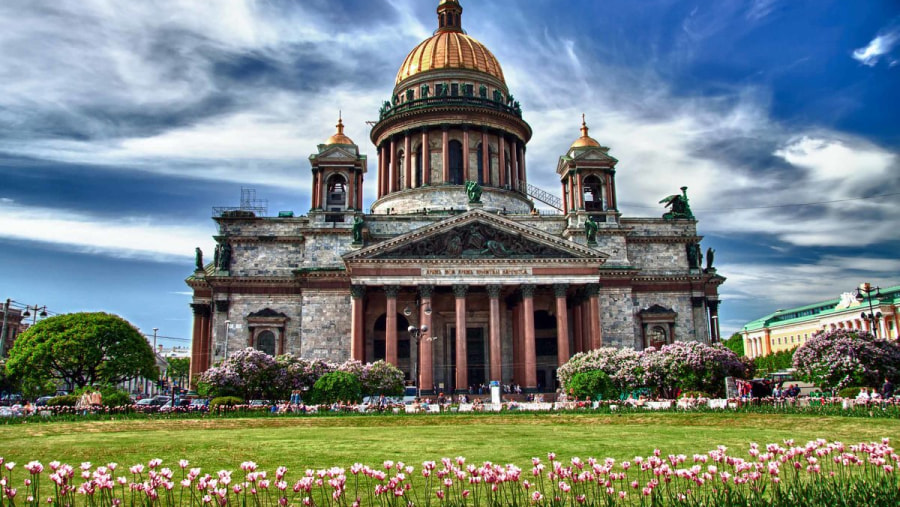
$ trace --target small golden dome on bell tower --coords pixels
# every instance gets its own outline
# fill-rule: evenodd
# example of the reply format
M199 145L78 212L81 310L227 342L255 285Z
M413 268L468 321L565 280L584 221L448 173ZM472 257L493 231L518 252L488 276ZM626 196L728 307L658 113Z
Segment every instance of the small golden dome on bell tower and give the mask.
M601 144L597 141L588 135L589 130L586 124L585 116L583 113L582 117L583 121L582 123L581 132L582 136L575 141L571 146L571 148L577 148L590 147L603 148Z
M344 145L355 145L355 143L348 137L344 134L344 126L342 122L342 118L339 112L339 120L336 126L337 132L329 138L325 143L327 145L341 144Z

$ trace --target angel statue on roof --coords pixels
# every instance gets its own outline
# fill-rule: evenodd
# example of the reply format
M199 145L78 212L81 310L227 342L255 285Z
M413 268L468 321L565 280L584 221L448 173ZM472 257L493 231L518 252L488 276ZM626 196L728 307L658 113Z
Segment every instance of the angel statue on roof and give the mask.
M659 202L671 210L667 212L661 217L667 220L680 219L693 219L695 218L690 208L689 202L686 191L688 187L685 186L681 187L682 194L675 194L667 197Z

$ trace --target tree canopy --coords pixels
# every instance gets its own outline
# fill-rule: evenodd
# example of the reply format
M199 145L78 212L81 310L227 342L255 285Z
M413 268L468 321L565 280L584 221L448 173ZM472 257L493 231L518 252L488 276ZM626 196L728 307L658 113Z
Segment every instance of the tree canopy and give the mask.
M152 347L135 327L120 317L100 312L94 313L77 313L55 316L42 320L17 337L13 347L10 351L7 366L9 375L26 383L40 384L50 380L63 382L75 388L97 384L115 384L134 377L157 378L159 374Z

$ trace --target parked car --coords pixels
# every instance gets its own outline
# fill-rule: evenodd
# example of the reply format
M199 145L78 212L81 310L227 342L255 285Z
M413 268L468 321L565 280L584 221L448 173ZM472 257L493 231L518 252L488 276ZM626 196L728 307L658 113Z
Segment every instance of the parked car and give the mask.
M191 400L186 398L175 398L174 408L180 408L189 407L191 404ZM173 405L170 397L169 400L159 409L162 411L169 411L173 410Z
M13 394L7 394L0 398L0 405L5 406L10 406L22 403L23 398L21 394L11 393Z
M273 404L268 400L251 400L250 399L249 404L250 407L255 407L270 406Z
M53 396L45 396L38 398L35 402L35 406L40 407L46 406L48 401L53 398L55 397Z
M205 398L195 398L190 401L190 408L208 408L209 403L209 399Z
M170 398L165 396L156 396L154 397L146 398L136 401L135 405L139 407L161 407L171 400Z

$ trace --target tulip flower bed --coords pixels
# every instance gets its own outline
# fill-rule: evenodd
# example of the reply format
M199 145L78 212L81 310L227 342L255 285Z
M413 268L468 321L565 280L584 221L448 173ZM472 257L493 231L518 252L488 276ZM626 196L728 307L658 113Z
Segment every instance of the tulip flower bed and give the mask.
M374 408L367 412L360 412L355 406L336 411L324 406L314 411L309 407L288 412L272 412L268 406L239 405L232 407L222 407L208 411L195 408L182 408L166 412L142 410L130 406L102 409L88 412L72 407L45 407L28 416L0 418L0 425L21 423L105 420L182 419L207 418L273 418L357 416L362 415L382 415L392 410L379 411ZM842 398L824 398L813 404L808 401L801 405L795 402L765 398L757 401L730 400L726 408L711 408L703 404L682 409L673 400L671 408L660 410L668 412L758 414L828 416L900 419L900 399L862 403L854 403L845 407ZM647 412L649 408L616 401L603 401L595 409L588 403L577 403L567 408L556 408L543 412L563 413L608 414L630 414ZM455 405L438 414L407 414L402 408L398 408L397 417L450 417L461 414ZM505 405L501 413L512 415L528 412ZM465 412L466 415L480 415L491 417L497 414L489 412Z
M291 471L281 465L273 471L260 470L254 462L242 462L237 470L205 471L184 460L170 466L157 459L125 468L114 463L96 466L88 462L75 466L52 461L46 465L33 460L21 467L0 458L1 507L52 505L121 506L284 506L288 505L344 507L367 505L382 507L427 506L548 506L613 505L820 506L846 505L895 506L900 504L900 483L897 471L900 459L888 441L850 445L821 439L798 446L791 440L762 447L752 443L745 455L736 455L723 446L695 456L666 455L657 449L649 456L623 460L573 457L565 460L551 453L524 466L515 464L469 463L462 457L426 461L418 467L388 460L374 466L357 463L344 468L338 466L316 470Z

